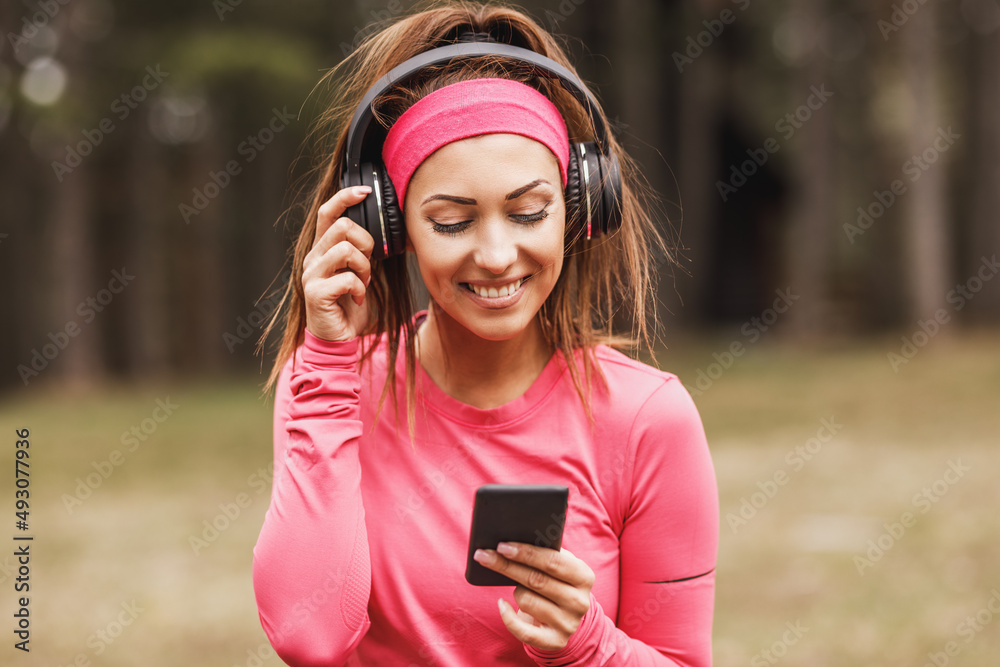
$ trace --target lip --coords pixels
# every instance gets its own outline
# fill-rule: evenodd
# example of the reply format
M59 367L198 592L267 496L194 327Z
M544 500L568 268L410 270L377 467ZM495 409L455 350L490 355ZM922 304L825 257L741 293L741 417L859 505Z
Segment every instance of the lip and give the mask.
M481 287L498 287L509 284L519 279L524 280L529 278L534 274L526 274L519 277L494 280L484 280L462 281L459 284L469 284Z
M488 309L500 309L512 306L519 302L525 290L525 285L529 283L531 275L524 278L516 293L501 297L483 297L463 286L467 283L460 283L460 291L473 302L482 307ZM470 283L480 287L485 286L495 286L509 284L510 280L502 282L486 282L478 281Z

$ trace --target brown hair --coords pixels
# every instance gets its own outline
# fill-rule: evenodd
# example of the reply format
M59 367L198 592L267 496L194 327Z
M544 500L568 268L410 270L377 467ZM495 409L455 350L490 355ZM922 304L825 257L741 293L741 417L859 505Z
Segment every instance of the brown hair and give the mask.
M604 383L593 349L598 343L626 349L643 344L654 359L653 344L657 327L654 294L655 269L664 261L672 261L650 210L658 210L659 200L614 137L609 136L610 149L618 156L622 178L622 225L616 233L589 242L580 236L581 225L566 221L565 260L562 272L538 315L547 344L562 353L589 419L593 420L589 399L593 370ZM273 387L283 366L304 339L305 306L302 282L303 262L314 241L318 208L339 189L348 124L359 102L373 84L395 66L427 50L453 42L464 31L487 33L498 41L526 48L548 57L576 73L559 42L521 10L509 4L434 0L418 4L413 12L365 38L358 48L319 82L333 85L332 101L319 118L306 143L319 146L322 161L314 171L322 171L308 196L308 210L292 254L292 275L280 303L257 344L258 354L272 330L282 321L284 332L264 393ZM375 117L386 129L417 100L441 87L462 80L490 77L511 78L533 86L552 100L566 120L571 142L593 141L593 128L584 108L560 84L513 60L478 56L423 70L416 78L396 87L374 103ZM378 416L388 393L398 402L393 374L401 337L405 353L407 412L410 436L413 441L415 368L414 297L405 255L374 262L366 299L372 316L364 335L373 334L366 349L363 337L361 362L368 360L383 334L387 334L388 372L378 404ZM614 333L616 320L632 325L628 336ZM582 349L582 378L573 350Z

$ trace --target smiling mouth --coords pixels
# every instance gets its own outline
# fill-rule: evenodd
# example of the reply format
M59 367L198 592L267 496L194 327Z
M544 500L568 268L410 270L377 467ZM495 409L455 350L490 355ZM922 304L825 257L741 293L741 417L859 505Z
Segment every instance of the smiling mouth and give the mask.
M516 293L522 284L530 279L531 275L518 279L507 284L497 287L476 286L469 283L460 283L461 286L483 298L496 298L508 296Z

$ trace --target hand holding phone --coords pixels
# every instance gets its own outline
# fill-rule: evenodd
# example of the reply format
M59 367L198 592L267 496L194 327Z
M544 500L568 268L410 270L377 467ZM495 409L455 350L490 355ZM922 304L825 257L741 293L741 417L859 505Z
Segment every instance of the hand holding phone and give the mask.
M512 485L490 484L481 486L476 493L467 558L466 579L470 584L480 586L517 586L517 582L476 562L472 557L477 549L496 549L498 543L503 541L528 543L557 550L561 548L568 501L568 487L556 485Z

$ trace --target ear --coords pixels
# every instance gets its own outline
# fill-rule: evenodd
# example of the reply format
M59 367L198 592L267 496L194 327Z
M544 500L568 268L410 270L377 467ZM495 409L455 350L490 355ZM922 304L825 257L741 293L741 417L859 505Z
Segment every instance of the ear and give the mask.
M410 235L407 233L405 240L405 249L406 251L415 253L415 250L412 244Z

